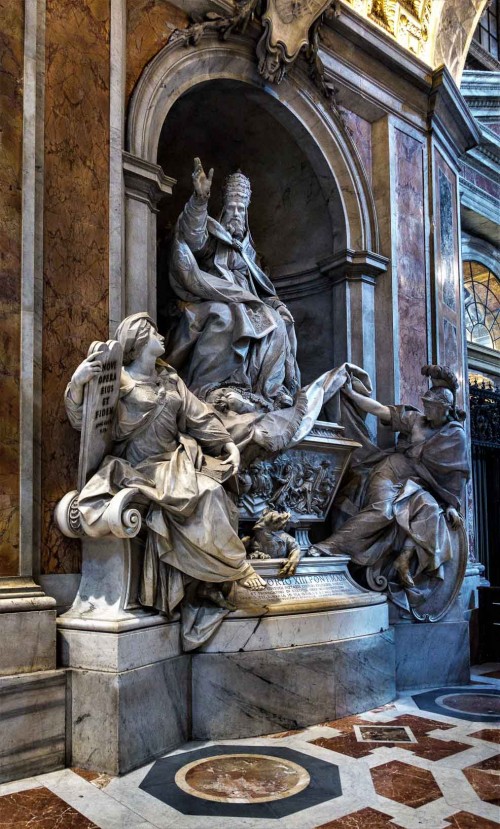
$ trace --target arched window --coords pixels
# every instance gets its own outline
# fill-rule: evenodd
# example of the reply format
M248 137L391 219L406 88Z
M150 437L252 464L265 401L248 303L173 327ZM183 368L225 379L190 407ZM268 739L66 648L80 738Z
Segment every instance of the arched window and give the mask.
M500 352L500 281L496 275L485 266L475 261L464 262L465 320L467 341Z

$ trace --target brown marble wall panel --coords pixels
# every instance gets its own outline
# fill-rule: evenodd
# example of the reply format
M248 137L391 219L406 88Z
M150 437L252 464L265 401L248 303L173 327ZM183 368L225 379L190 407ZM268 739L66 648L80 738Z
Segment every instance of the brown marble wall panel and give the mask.
M438 346L439 362L450 366L457 373L461 386L458 397L459 404L463 406L463 386L464 376L462 330L461 318L462 310L461 281L459 267L459 235L457 205L457 177L434 146L433 155L433 173L435 200L435 287Z
M347 109L341 108L344 120L363 162L370 184L372 183L372 135L371 124L363 118Z
M145 66L166 44L171 33L178 28L185 28L188 24L188 18L186 13L167 0L127 0L127 57L126 94L128 99Z
M397 213L397 263L398 285L400 391L400 401L419 406L422 388L421 366L427 363L426 265L425 254L423 153L423 145L410 135L395 129L396 183L395 204Z
M64 388L78 362L84 357L92 340L106 338L108 330L108 204L109 170L109 0L48 0L46 26L45 178L44 203L44 280L42 430L42 573L77 572L79 565L80 548L78 542L64 538L54 526L53 509L59 498L77 484L78 439L66 419L63 403Z
M24 0L0 0L0 15L2 22L0 33L0 112L1 134L0 193L0 257L2 277L2 287L0 301L0 373L1 377L0 414L0 577L18 574L19 540L19 410L21 279L21 198L22 176L23 97Z

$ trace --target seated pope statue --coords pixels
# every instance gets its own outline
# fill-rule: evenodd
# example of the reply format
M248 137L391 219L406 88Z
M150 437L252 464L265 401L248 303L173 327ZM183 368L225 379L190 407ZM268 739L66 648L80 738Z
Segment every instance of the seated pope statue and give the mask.
M194 192L177 221L170 271L170 283L177 298L180 315L168 338L167 349L169 362L177 369L191 391L207 402L224 404L233 409L271 411L292 406L300 385L300 378L296 358L296 343L293 320L287 308L277 297L272 283L258 265L248 222L248 209L251 194L250 181L240 171L228 177L224 189L223 211L219 222L207 215L213 169L205 176L200 160L196 158L193 178Z
M246 551L235 529L237 522L234 508L220 482L237 472L239 461L239 452L218 417L188 389L173 369L159 359L164 352L164 342L151 318L145 313L136 313L126 318L118 327L115 337L123 347L123 366L120 393L114 424L115 443L112 454L104 458L99 469L80 492L78 506L88 525L97 521L106 508L110 497L127 487L138 490L147 507L146 523L148 530L140 602L169 614L181 603L187 584L193 581L202 582L202 595L223 607L228 607L216 585L237 581L245 588L260 589L266 585L246 559ZM84 385L103 370L98 351L80 363L67 387L65 401L69 418L73 426L81 429Z

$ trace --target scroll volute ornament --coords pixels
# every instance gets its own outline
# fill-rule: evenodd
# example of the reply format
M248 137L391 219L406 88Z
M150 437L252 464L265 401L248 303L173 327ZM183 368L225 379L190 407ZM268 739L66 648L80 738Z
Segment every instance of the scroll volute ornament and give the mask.
M259 71L268 81L279 83L290 65L295 61L301 49L309 45L309 33L312 25L331 4L331 0L267 0L266 8L262 16L261 21L264 27L264 33L259 42L257 49L257 54L259 61Z

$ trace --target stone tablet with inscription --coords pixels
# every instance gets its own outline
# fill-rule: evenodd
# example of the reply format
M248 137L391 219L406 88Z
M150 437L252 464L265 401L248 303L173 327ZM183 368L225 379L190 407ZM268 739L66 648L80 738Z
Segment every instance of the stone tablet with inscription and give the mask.
M267 585L265 589L257 591L247 590L236 584L231 595L238 608L231 616L261 614L263 609L272 614L304 613L322 610L361 606L383 603L387 600L384 595L367 590L358 585L350 575L347 565L350 560L348 556L336 556L325 558L304 558L300 561L295 576L284 579L277 577L283 561L274 558L266 561L252 560L252 566L266 581Z
M83 408L83 415L79 462L78 491L82 489L91 476L97 471L105 455L111 452L113 445L113 422L119 395L123 351L118 341L110 340L105 343L96 341L91 344L88 355L100 350L101 354L99 358L102 363L102 372L85 385Z

